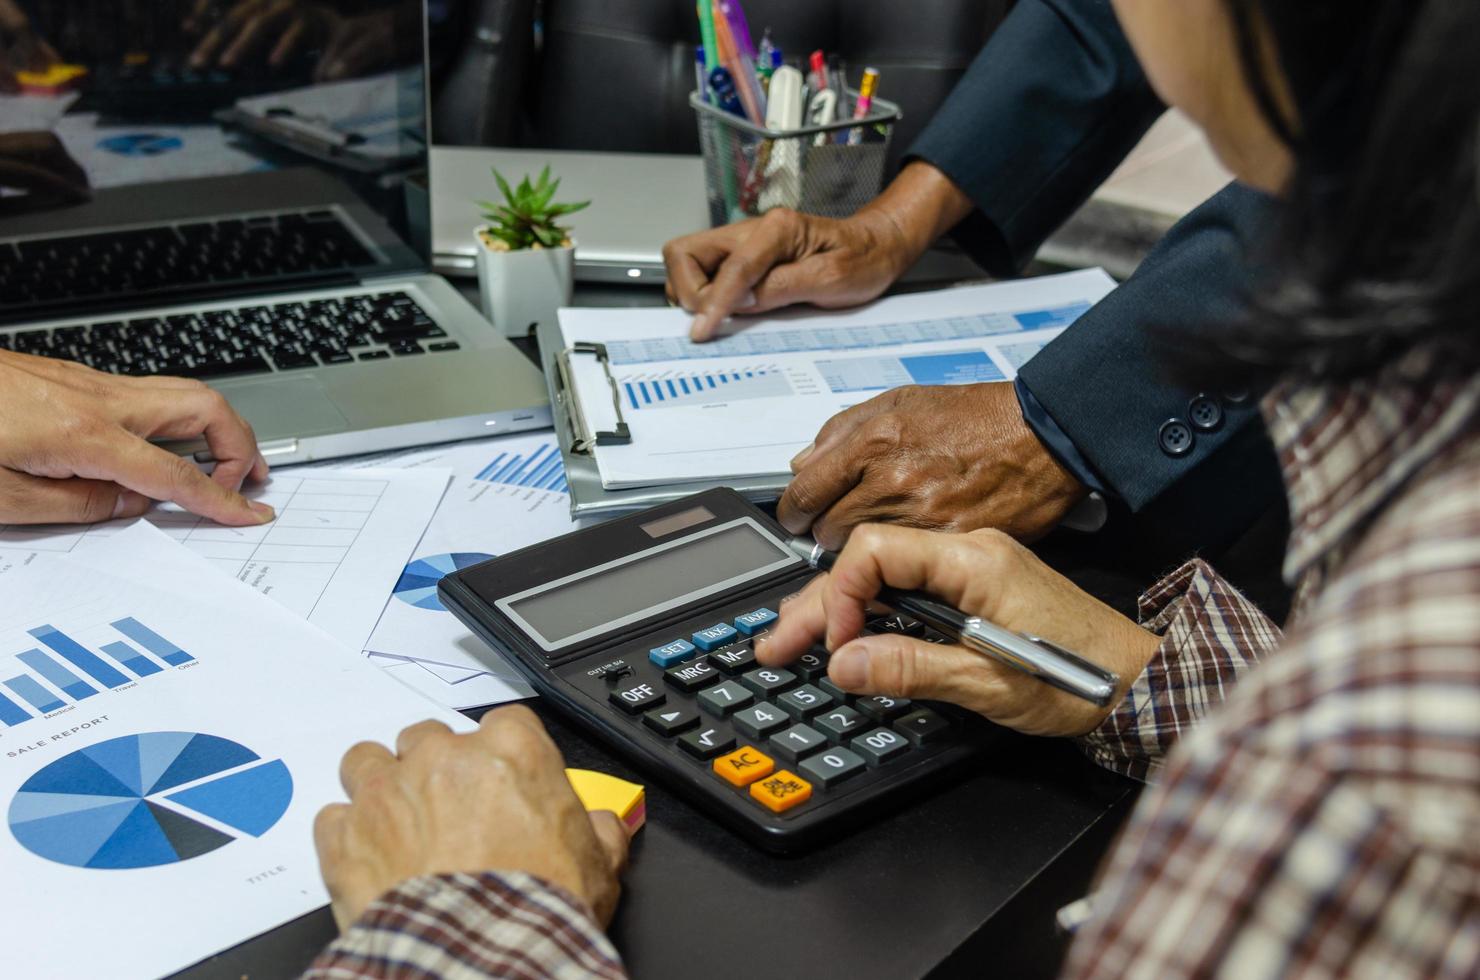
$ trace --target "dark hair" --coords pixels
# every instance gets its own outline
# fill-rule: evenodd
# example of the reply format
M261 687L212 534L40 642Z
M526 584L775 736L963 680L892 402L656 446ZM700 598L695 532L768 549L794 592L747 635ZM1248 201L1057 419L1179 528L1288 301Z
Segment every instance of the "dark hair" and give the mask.
M1297 160L1268 274L1254 284L1246 320L1222 334L1217 353L1225 370L1231 356L1238 374L1264 376L1293 372L1315 377L1346 378L1366 374L1418 344L1434 345L1465 367L1480 367L1480 0L1224 0L1232 16L1246 75L1262 112ZM1291 103L1287 108L1269 71L1275 60Z

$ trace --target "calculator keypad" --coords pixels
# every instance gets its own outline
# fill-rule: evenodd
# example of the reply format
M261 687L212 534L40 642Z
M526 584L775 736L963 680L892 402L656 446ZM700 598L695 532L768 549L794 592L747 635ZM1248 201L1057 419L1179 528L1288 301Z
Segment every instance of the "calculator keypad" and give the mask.
M892 771L906 771L905 761L917 753L936 753L956 740L959 723L951 721L953 709L927 707L903 698L849 695L827 678L829 654L819 646L785 668L758 665L751 643L775 622L774 603L693 624L639 644L631 653L586 672L585 689L603 698L635 726L639 737L671 746L692 761L674 765L701 765L719 792L731 792L761 812L786 816L847 794L851 785L874 785ZM913 634L916 624L891 618L870 624L871 628Z

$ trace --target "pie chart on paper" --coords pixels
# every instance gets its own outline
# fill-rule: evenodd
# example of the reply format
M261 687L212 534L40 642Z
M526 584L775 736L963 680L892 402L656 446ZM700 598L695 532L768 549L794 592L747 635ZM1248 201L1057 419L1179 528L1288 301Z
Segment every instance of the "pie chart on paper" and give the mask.
M282 760L266 761L240 743L210 735L186 732L156 732L115 738L56 759L27 780L12 799L7 824L18 842L35 855L57 863L85 869L137 869L177 863L210 853L242 837L259 838L274 826L287 810L293 796L293 779Z
M446 611L437 594L437 586L443 576L491 559L497 556L484 553L449 553L420 558L407 565L393 590L395 597L412 606L423 609L442 612Z

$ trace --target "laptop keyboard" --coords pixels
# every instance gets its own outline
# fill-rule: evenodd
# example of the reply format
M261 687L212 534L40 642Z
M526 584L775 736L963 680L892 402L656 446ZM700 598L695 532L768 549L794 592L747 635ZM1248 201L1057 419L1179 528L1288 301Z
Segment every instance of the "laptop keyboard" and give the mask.
M332 210L317 210L15 242L0 242L0 307L19 307L120 295L136 300L182 288L225 286L367 266L376 261Z
M202 379L378 360L456 350L460 348L407 293L384 293L66 326L45 330L25 330L0 333L0 349L76 361L106 372L129 375L173 375Z

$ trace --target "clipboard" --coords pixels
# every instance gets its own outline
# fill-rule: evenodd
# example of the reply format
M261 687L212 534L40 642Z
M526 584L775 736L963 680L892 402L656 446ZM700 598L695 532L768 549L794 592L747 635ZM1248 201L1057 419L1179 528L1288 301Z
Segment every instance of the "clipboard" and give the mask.
M558 322L540 323L535 332L548 389L558 444L564 461L573 517L607 517L642 510L718 487L730 487L756 504L777 501L790 479L782 474L729 481L699 482L608 490L603 486L593 450L599 445L630 441L631 434L623 418L619 401L616 405L618 424L595 431L588 423L578 395L568 382L572 358L603 358L602 344L566 344Z

